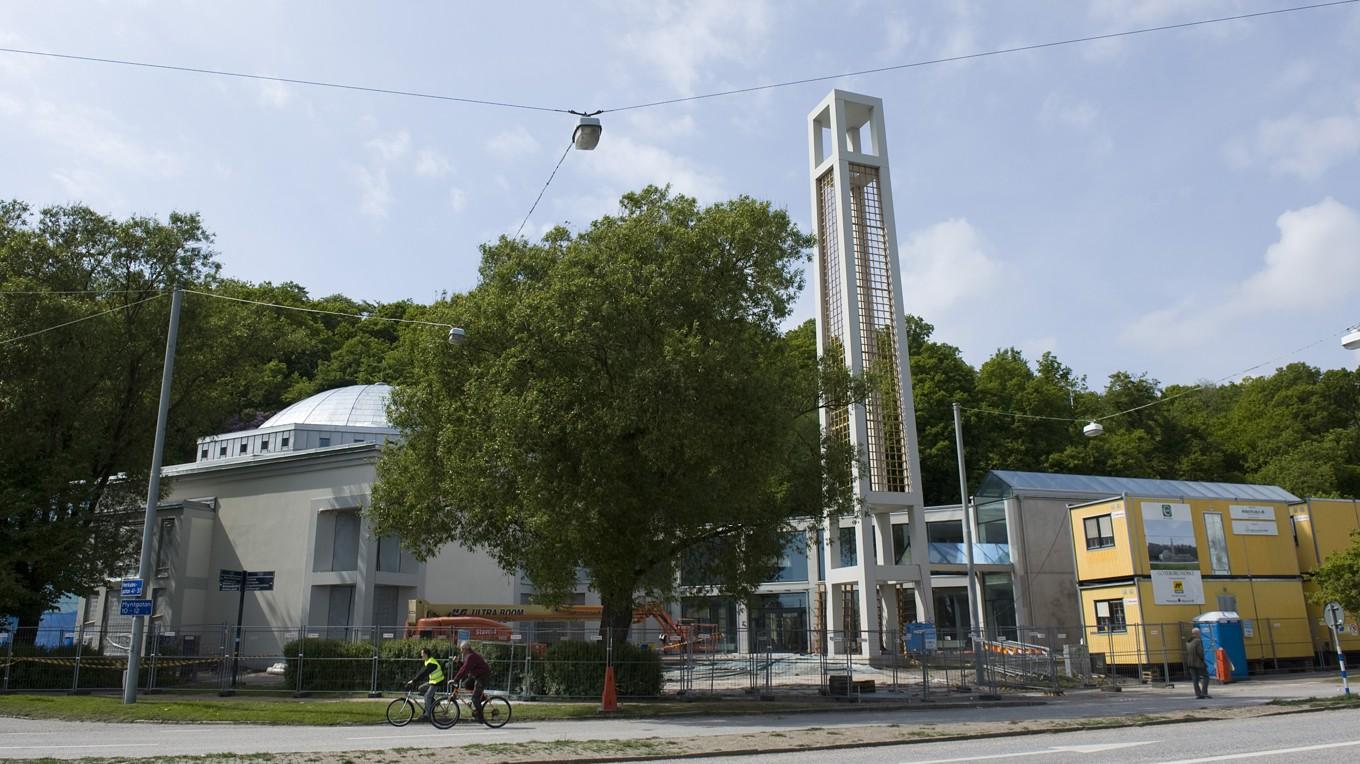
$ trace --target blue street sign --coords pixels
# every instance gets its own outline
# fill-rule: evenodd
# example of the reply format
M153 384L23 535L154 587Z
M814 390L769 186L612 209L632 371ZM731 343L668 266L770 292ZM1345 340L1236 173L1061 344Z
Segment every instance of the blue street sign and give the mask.
M121 597L125 599L138 598L142 596L144 592L144 581L140 579L124 579L121 583Z
M153 601L148 599L125 599L120 601L120 614L126 616L151 616L153 609Z

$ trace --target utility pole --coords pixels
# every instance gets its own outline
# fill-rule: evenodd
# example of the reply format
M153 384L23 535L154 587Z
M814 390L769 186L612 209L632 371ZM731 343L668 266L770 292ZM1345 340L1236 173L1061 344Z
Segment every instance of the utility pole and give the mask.
M974 552L973 511L972 503L968 494L961 417L961 403L953 402L953 409L960 488L967 572L967 593L969 604L970 626L970 638L974 655L975 687L979 687L983 680L982 648L983 642L980 625Z
M152 554L153 531L156 526L156 511L159 500L164 444L182 298L182 291L176 286L173 291L161 385L156 429L148 488L138 575L149 596L151 592L148 582L154 578ZM132 616L132 634L123 686L123 704L136 703L140 659L146 616Z

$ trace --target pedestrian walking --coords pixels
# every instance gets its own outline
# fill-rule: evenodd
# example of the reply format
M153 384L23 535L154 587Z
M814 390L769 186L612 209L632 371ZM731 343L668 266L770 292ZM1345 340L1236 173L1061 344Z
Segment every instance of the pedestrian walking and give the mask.
M1208 677L1202 642L1199 628L1191 628L1191 637L1185 644L1185 653L1184 664L1192 682L1196 699L1208 699Z

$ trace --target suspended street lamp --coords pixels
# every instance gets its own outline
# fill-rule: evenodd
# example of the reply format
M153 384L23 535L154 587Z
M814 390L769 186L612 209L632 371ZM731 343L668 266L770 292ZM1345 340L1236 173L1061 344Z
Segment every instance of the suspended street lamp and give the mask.
M569 112L580 117L578 124L573 133L573 142L576 149L581 150L594 150L598 144L602 133L602 122L595 116L603 112L599 110L587 113L568 110Z
M1104 427L1098 422L1093 420L1084 426L1082 431L1085 436L1089 438L1094 438L1104 434Z
M1360 350L1360 323L1349 329L1342 339L1342 347L1348 350Z

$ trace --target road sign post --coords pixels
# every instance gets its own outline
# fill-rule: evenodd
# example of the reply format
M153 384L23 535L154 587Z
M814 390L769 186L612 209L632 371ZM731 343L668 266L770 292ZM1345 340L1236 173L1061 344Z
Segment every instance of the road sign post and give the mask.
M1345 611L1338 602L1331 601L1324 608L1324 620L1331 629L1333 634L1333 640L1336 651L1344 695L1349 698L1350 692L1345 657L1340 640L1341 633L1344 628Z
M255 571L222 569L219 573L219 592L238 592L238 615L234 639L231 687L233 691L237 686L242 635L245 593L249 591L272 591L274 582L275 571Z

